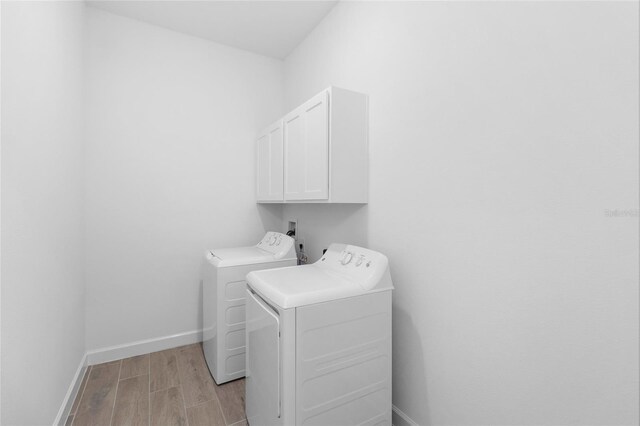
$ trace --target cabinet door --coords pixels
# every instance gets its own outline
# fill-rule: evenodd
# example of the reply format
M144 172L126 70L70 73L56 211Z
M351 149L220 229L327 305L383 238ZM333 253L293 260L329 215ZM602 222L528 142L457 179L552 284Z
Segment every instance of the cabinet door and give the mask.
M311 99L285 117L284 122L285 147L284 188L284 200L319 200L328 199L329 183L329 175L328 152L329 148L328 93L324 91Z
M257 201L283 201L283 132L282 121L279 121L266 129L257 141Z

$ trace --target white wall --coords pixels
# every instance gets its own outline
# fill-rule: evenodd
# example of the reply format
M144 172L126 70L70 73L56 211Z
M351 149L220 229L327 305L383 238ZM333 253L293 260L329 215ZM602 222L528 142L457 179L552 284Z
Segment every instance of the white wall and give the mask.
M625 425L638 424L638 3L535 3L341 2L285 62L285 108L290 109L330 84L369 93L371 109L371 193L369 206L285 206L283 219L297 218L313 261L332 240L362 242L389 255L396 290L394 294L394 404L420 425L535 425L581 424ZM604 209L636 209L635 217L606 217ZM330 220L337 213L343 220Z
M2 166L2 310L2 424L15 425L52 424L84 354L84 238L83 205L82 68L83 3L74 2L2 2Z
M87 130L87 315L86 338L89 351L150 339L195 331L201 327L199 268L205 248L255 244L266 229L280 223L279 207L256 207L254 191L254 138L258 130L279 116L282 109L282 62L93 9L88 7L86 68L87 106L86 122Z

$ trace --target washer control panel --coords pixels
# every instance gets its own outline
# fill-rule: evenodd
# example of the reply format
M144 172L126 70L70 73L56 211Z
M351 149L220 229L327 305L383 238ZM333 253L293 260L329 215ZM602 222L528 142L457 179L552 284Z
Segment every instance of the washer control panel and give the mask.
M355 250L351 251L346 249L340 253L340 265L346 266L351 264L357 268L363 266L367 268L372 265L372 258L376 256L369 256L361 251Z
M332 244L327 250L320 260L316 262L317 266L335 271L349 280L357 282L365 288L369 289L371 286L376 284L380 277L386 270L388 266L388 258L379 252L356 246L340 244Z
M274 254L276 258L286 255L289 251L293 249L294 245L294 239L284 234L277 232L270 232L272 231L266 233L262 240L257 244L257 247L264 250Z

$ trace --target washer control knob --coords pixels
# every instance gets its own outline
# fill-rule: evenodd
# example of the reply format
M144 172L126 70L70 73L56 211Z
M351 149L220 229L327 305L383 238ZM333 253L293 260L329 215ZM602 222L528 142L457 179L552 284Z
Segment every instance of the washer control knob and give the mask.
M360 255L356 261L355 264L356 267L360 266L363 262L365 258L364 255Z
M353 258L353 253L351 252L346 252L341 261L342 265L346 265L350 263Z
M269 241L269 245L273 246L275 243L277 238L275 237L277 236L271 236L270 240Z

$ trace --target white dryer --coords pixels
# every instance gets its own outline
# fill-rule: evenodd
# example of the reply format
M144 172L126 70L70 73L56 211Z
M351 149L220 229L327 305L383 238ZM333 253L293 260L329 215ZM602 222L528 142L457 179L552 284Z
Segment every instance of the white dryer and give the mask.
M293 425L391 425L391 409L392 285L387 258L380 253L352 245L332 244L320 260L311 265L252 272L247 275L247 342L246 413L250 426Z
M245 299L246 275L251 271L297 265L297 260L293 238L277 232L268 232L256 246L215 249L206 252L203 268L203 350L210 371L215 381L219 384L245 376Z

